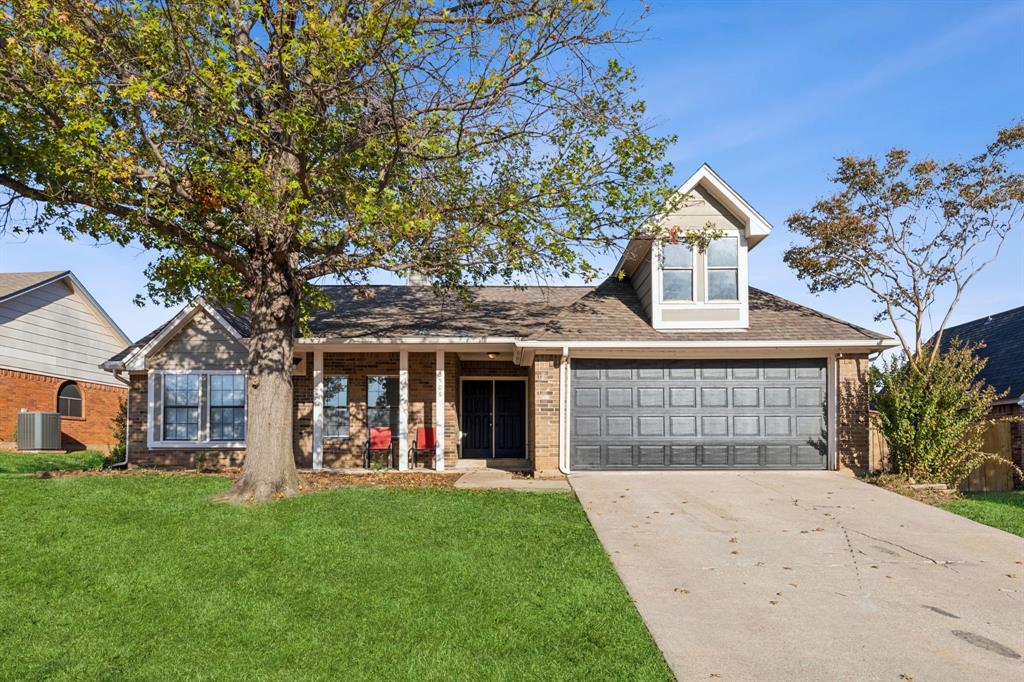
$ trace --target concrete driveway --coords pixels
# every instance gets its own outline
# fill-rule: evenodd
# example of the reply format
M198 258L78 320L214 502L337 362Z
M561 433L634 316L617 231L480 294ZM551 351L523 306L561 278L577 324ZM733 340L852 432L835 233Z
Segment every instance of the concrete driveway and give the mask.
M573 474L569 479L607 551L677 677L682 680L912 680L916 682L955 680L1024 680L1024 540L833 472L697 472L626 472Z

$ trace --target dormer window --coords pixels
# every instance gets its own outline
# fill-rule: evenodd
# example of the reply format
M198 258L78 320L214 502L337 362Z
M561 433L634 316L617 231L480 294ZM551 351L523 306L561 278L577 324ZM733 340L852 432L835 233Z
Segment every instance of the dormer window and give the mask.
M737 237L725 237L711 241L707 251L707 301L727 301L732 302L738 300L739 287L738 280L739 260L738 256L739 248Z
M690 244L667 244L663 245L662 262L662 276L663 280L662 295L662 301L683 302L693 301L694 263L693 255Z

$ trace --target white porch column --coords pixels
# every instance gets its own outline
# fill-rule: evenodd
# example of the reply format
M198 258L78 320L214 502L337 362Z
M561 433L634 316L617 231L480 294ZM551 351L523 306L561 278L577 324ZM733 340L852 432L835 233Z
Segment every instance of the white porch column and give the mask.
M436 351L435 393L435 407L434 411L436 448L435 455L435 471L443 471L445 466L444 452L445 448L445 369L445 351Z
M323 350L314 350L313 369L312 448L312 465L314 470L320 470L323 466L323 438L324 416L324 389Z
M400 471L408 470L408 454L409 444L408 433L409 403L409 384L408 351L402 350L399 354L399 418L398 431L399 463L398 467Z

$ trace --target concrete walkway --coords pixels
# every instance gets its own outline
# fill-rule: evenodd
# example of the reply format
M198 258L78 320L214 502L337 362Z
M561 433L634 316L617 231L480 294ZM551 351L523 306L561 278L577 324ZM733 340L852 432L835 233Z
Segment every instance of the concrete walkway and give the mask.
M682 680L863 680L912 681L1024 680L1024 540L833 472L698 472L585 472L569 478L606 550L677 677Z
M543 479L537 479L515 475L511 472L495 469L474 469L466 473L455 482L454 487L468 489L498 489L535 491L548 490L556 490L569 491L570 487L565 478Z

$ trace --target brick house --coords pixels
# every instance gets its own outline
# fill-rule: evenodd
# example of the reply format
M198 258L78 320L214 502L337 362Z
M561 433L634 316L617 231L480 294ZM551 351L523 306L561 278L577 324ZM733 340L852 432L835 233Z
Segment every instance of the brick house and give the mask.
M0 448L14 448L17 414L23 410L61 413L62 447L69 450L88 449L108 450L113 442L111 422L127 394L126 386L100 367L100 363L131 342L70 271L54 272L0 273Z
M748 252L768 236L771 226L706 165L683 185L687 205L663 219L665 228L699 228L712 221L726 233L703 253L649 236L629 242L612 278L594 287L477 287L470 302L439 298L429 286L321 287L334 305L309 319L310 334L296 337L293 380L293 437L296 465L313 469L362 466L371 426L389 429L396 468L413 466L408 453L420 429L433 429L437 444L429 465L437 469L475 465L520 466L539 474L594 469L746 468L865 470L868 456L867 373L869 355L895 345L891 339L748 286ZM246 319L198 299L162 327L110 359L104 367L129 378L129 459L137 465L193 466L199 461L238 464L245 454Z
M988 361L978 378L1006 395L994 404L989 416L993 418L1015 417L1024 419L1024 306L1023 306L948 328L944 333L944 345L956 339L973 344L985 344L975 352L980 357ZM1024 468L1024 422L1017 420L1011 424L1011 448L1013 460L1018 466Z

